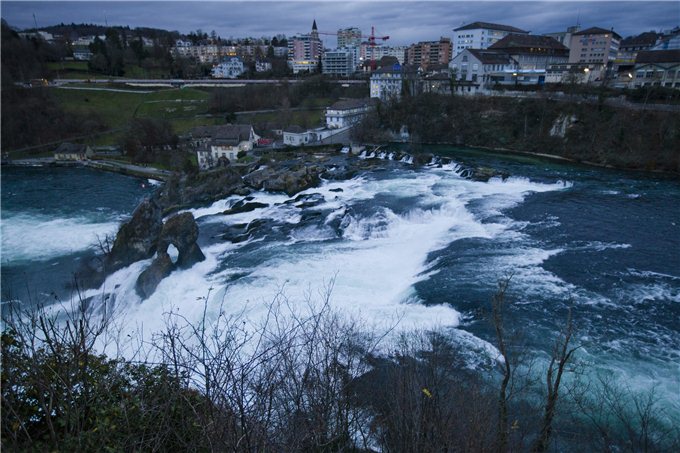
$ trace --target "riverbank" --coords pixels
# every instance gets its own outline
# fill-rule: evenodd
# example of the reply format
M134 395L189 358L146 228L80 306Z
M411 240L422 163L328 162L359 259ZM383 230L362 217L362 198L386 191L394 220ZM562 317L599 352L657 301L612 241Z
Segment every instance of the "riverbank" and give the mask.
M97 160L67 161L57 160L51 157L44 158L16 159L2 162L2 166L31 167L77 167L88 168L143 178L154 179L164 181L168 179L172 174L172 172L153 167L128 164L122 162L107 160Z
M551 158L557 156L572 162L609 168L680 174L680 118L675 112L641 111L604 104L593 105L574 102L560 102L548 99L475 98L423 95L388 104L363 120L355 129L354 139L362 142L379 143L391 140L404 127L409 131L409 142L414 148L428 144L449 144L453 146L485 149Z
M622 167L590 161L571 158L554 154L538 152L522 151L505 148L500 148L477 146L471 146L470 149L484 151L488 151L494 153L518 156L536 157L550 160L560 162L587 166L612 170L627 171L631 171L646 174L652 174L680 178L680 171L677 172L652 169ZM429 143L428 145L457 146L450 143Z

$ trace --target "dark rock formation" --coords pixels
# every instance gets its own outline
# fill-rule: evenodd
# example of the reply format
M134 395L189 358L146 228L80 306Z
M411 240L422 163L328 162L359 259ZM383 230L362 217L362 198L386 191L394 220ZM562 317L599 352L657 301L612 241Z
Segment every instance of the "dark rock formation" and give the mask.
M145 299L151 296L157 287L161 280L170 275L175 266L167 252L159 252L157 257L148 268L143 271L139 276L136 283L136 290L139 296Z
M148 298L155 290L162 279L166 277L175 269L186 269L206 258L196 243L198 236L198 226L191 213L183 213L174 216L167 220L158 236L157 243L157 257L147 269L141 273L137 280L136 287L137 293L143 298ZM170 244L174 245L179 252L177 262L173 263L167 251Z
M413 155L413 163L416 165L424 165L428 164L432 161L433 157L433 155L429 153L417 153Z
M112 248L107 257L104 268L106 272L110 273L137 261L150 258L156 251L157 239L163 227L161 206L153 199L147 199L142 202L134 212L130 221L122 225L117 234Z
M268 207L269 205L265 203L255 202L250 202L249 199L252 200L252 197L247 197L237 202L230 208L222 212L224 215L228 215L246 212L250 212L256 209L261 208Z
M311 194L307 194L299 195L292 199L285 202L285 204L289 204L302 209L316 206L320 204L326 200L321 194L317 193L313 193Z
M275 192L284 192L291 196L299 192L309 188L318 186L320 182L320 174L326 171L324 167L312 164L308 165L303 164L289 167L272 167L270 166L256 170L244 176L243 180L249 186L256 189L262 189Z
M245 185L241 178L241 174L231 166L193 175L173 175L164 185L158 195L159 203L164 210L177 209L186 206L211 202L235 194L247 195L250 191Z
M205 257L196 242L198 238L198 226L192 214L190 213L183 213L174 216L167 220L162 229L158 242L157 248L159 252L166 252L170 244L174 245L177 249L179 253L176 266L182 269L189 268L198 262L203 261Z
M505 172L501 172L492 168L484 167L477 167L471 170L470 179L477 181L484 182L488 182L491 178L495 177L499 177L505 180L510 175Z
M256 219L247 224L237 224L228 226L221 239L227 240L233 243L238 243L243 242L253 237L253 235L264 229L271 223L267 220L263 219Z

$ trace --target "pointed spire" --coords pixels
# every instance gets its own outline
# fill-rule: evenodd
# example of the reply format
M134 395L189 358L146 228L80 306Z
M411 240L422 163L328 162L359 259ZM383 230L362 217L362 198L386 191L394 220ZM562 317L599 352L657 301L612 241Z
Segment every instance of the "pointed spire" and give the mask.
M315 20L314 18L312 29L312 31L317 31L318 29L317 30L317 25Z

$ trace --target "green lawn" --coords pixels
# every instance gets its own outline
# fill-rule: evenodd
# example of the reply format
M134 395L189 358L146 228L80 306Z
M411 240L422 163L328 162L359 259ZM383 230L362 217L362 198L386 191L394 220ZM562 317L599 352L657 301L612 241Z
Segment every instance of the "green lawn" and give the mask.
M133 117L162 118L192 117L206 112L209 95L204 91L192 89L168 89L158 90L151 93L136 93L94 90L72 90L55 88L53 93L67 112L77 112L89 115L99 115L109 128L114 129L126 126Z
M237 115L238 122L256 124L272 123L276 124L280 127L286 127L286 125L298 125L310 128L321 126L325 124L324 110L303 110L301 111L290 111L286 113L282 112L261 113L255 114Z

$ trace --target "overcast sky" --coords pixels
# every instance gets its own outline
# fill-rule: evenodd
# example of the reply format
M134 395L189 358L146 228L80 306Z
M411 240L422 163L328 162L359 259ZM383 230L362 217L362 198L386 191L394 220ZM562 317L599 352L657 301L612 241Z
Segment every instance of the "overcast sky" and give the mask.
M178 31L185 33L199 29L209 33L214 30L222 37L272 36L281 33L289 36L310 31L312 20L316 19L320 31L333 32L339 28L358 26L367 36L373 24L378 34L390 36L389 44L403 45L422 40L435 40L442 36L452 37L452 29L466 23L482 21L511 25L536 33L560 31L579 21L583 28L594 26L612 28L624 37L646 31L668 29L680 25L680 1L592 1L588 2L566 1L437 1L423 2L401 1L269 1L237 1L116 1L102 2L80 1L73 2L51 1L1 1L1 16L12 26L22 28L33 27L34 13L39 27L70 22L117 25L144 26ZM327 47L335 45L335 37L325 35L324 40Z

